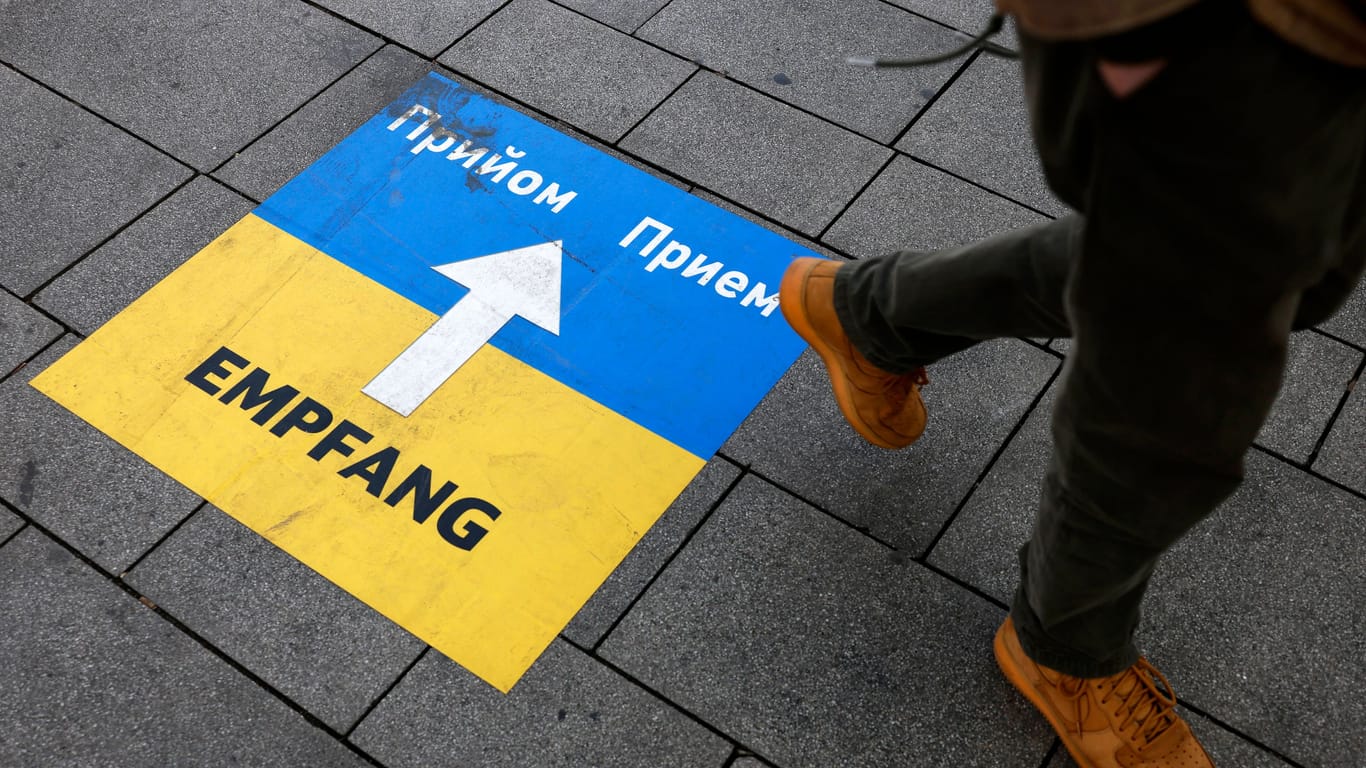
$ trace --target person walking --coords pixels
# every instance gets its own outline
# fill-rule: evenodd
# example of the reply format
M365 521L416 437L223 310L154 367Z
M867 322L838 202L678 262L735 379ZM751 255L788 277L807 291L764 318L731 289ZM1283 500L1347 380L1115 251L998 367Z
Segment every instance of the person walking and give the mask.
M808 258L792 263L780 285L780 305L790 325L821 355L843 416L869 443L889 449L905 448L920 436L928 418L918 390L928 383L926 366L989 338L1071 337L1051 425L1054 446L1032 534L1019 553L1020 579L1010 612L994 639L995 656L1007 679L1041 710L1079 766L1196 768L1212 762L1177 713L1171 685L1139 654L1135 640L1143 595L1161 555L1233 492L1243 477L1243 459L1279 391L1290 332L1324 322L1345 302L1366 268L1366 2L1359 0L997 0L1017 21L1033 138L1050 187L1075 213L967 246L929 253L905 252L847 263Z

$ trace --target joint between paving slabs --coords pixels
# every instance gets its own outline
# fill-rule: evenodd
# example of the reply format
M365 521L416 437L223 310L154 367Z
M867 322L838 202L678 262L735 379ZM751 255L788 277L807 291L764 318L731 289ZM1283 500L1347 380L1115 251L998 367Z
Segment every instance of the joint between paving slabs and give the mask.
M13 370L6 372L0 372L0 383L3 383L11 377L17 375L33 360L41 356L48 350L57 344L69 333L81 338L81 335L64 326L65 332L46 344L31 356L17 365ZM28 306L32 309L32 305L25 304Z
M1361 344L1336 335L1329 331L1324 330L1320 327L1316 327L1309 329L1322 336L1360 352L1366 353L1366 345ZM1366 285L1365 281L1362 285Z
M753 92L765 98L770 99L813 118L876 144L886 147L882 142L859 131L837 123L807 108L791 103L765 92L751 84L732 77L728 71L714 68L703 61L695 59L684 59L675 52L646 39L637 37L633 33L628 36L637 41L677 59L687 61L698 68L686 79L690 80L700 71L706 71L720 77L728 82ZM581 13L574 9L566 9L591 21L611 29L615 29ZM652 114L670 97L666 97L649 110ZM639 126L641 121L636 123L626 135Z
M742 748L737 746L728 760L724 763L722 768L733 768L743 759L748 759L758 761L767 768L778 768L776 764L763 758L762 756L748 751Z
M1278 452L1255 442L1251 447L1276 460L1284 463L1314 478L1330 485L1353 496L1366 501L1366 493L1351 487L1310 467L1303 466Z
M151 546L140 555L117 576L121 581L133 571L150 555L168 540L190 520L196 516L208 505L207 501L201 499L200 503L188 514L178 521Z
M898 555L903 554L896 545L879 537L867 528L857 525L820 505L794 489L750 466L744 465L745 471L759 479L838 522L842 525Z
M903 7L887 0L877 0L882 4L898 10L905 11L911 15L933 23L944 28L965 35L968 39L975 38L980 32L980 30L966 30L960 29L947 22L929 16L917 11Z
M821 241L779 221L769 214L755 210L729 196L704 185L697 184L688 179L676 177L692 185L690 194L701 197L696 193L704 193L733 206L754 221L767 228L776 229L780 235L789 240L788 233L794 234L797 238L812 243L833 254L847 260L857 260L853 255L841 248ZM637 161L648 167L670 175L669 170L632 156Z
M207 177L210 178L216 183L258 206L264 201L259 200L254 196L236 187L230 183L223 180L214 174Z
M1232 735L1283 761L1294 768L1307 768L1303 764L1283 754L1255 738L1234 727L1203 709L1183 699L1177 698L1181 705Z
M620 145L675 95L689 83L693 81L703 69L696 61L690 61L696 68L665 96L653 106L638 120L633 124L614 142L609 144L619 151L626 152ZM648 164L652 167L658 167L652 164Z
M20 517L26 524L60 546L82 563L104 577L127 595L136 600L172 626L303 718L307 722L325 733L371 765L383 768L381 763L347 739L345 735L337 731L210 642L122 579L104 568L54 533L5 501L0 499L0 504Z
M1048 212L1040 209L1035 206L1017 199L986 186L982 183L937 165L914 155L897 150L899 154L903 155L912 161L939 172L947 175L1028 210L1050 220L1060 218L1057 214ZM1072 210L1069 205L1068 212Z
M31 303L40 293L101 248L106 245L168 200L177 193L203 175L194 170L190 177L178 184L86 251L80 256L45 280L23 298L26 303ZM71 331L67 324L58 320L64 327Z
M1060 360L1066 360L1066 354L1060 350L1054 348L1050 346L1051 341L1061 337L1055 337L1046 341L1042 342L1026 337L1012 337L1016 340L1024 343L1048 354Z
M968 54L966 59L953 73L949 78L935 93L916 113L909 122L892 140L889 145L893 148L905 138L918 122L957 81L978 58L984 53L979 49Z
M741 472L737 475L720 495L708 508L699 520L688 532L660 566L620 613L593 646L585 651L596 658L597 652L625 618L668 568L681 551L685 548L746 476L747 470L741 467ZM575 647L582 647L575 643Z
M730 75L728 71L714 69L702 62L691 60L694 64L734 85L741 87L763 97L777 102L795 111L815 119L848 133L885 148L892 149L879 140L860 131L838 123L805 107L788 102L768 93L749 83L738 79ZM667 50L650 44L654 47L667 52Z
M0 59L0 64L11 70L23 78L33 83L75 106L83 112L90 115L172 160L186 169L192 171L196 170L168 151L99 113L88 108L75 99L31 75L4 59Z
M365 709L356 720L344 733L344 738L348 740L361 723L365 721L374 710L408 675L427 655L431 649L431 645L424 645L423 649L415 657L402 671Z
M28 527L29 523L28 518L20 514L17 510L4 500L0 498L0 510L8 510L14 513L21 521L19 528L0 539L0 550L1 550Z
M1328 439L1339 418L1345 409L1346 405L1366 373L1366 357L1363 357L1354 374L1344 385L1344 390L1334 411L1330 416L1323 430L1304 464L1302 468L1309 468L1315 463Z
M822 242L829 232L858 201L892 164L898 155L894 149L892 154L884 161L874 173L869 177L820 231L816 236L817 242Z
M321 88L309 98L305 99L287 113L281 117L206 173L211 178L238 156L249 149L304 108L312 103L324 93L378 54L386 45L382 44ZM249 196L243 195L249 199L254 199ZM240 190L232 189L240 194Z
M81 334L61 319L51 313L46 309L4 288L0 288L0 291L4 291L17 300L25 304L25 306L41 315L46 319L60 326L63 330L63 334ZM32 358L31 356L12 371L0 371L0 381L2 381ZM33 357L40 355L42 351L47 349L48 344ZM81 259L86 258L82 255Z
M355 21L313 0L298 0L304 4L352 27L360 30L377 38L382 41L381 49L386 45L393 45L424 60L431 61L432 59L418 51L377 31Z
M434 56L430 60L434 62L442 56L446 54L468 36L511 4L512 0L505 0L493 10L480 19L477 23L470 26L467 30L456 37L453 41Z
M590 649L561 634L560 639L623 679L651 696L661 703L674 710L707 730L730 745L733 753L738 749L747 752L754 752L739 741L651 687L631 674Z
M1061 374L1063 366L1057 365L1042 388L1037 392L1030 404L1005 438L996 449L969 489L950 514L917 561L924 564L980 486L989 475L1012 442L1023 428L1028 418L1032 415Z
M637 33L667 9L671 5L673 0L668 0L662 4L658 10L657 10L646 19L634 28L630 33L631 37L635 37Z
M1038 768L1049 768L1054 757L1061 748L1061 740L1055 737L1052 744L1049 749L1045 754L1041 763L1039 764Z
M918 558L909 557L895 545L880 538L864 528L855 525L847 520L817 504L794 490L750 467L745 466L746 472L771 485L866 538L884 547L891 553L894 562L903 563L913 563L925 569L988 602L1004 610L1008 610L1009 606L1004 602L928 561L929 551Z

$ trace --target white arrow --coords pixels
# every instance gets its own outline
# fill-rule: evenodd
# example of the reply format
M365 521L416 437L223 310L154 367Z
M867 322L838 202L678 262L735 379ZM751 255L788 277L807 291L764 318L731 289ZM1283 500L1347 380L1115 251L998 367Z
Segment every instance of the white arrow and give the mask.
M515 314L558 336L559 332L561 299L562 241L555 241L433 267L436 271L468 288L469 292L361 391L406 418L496 334Z

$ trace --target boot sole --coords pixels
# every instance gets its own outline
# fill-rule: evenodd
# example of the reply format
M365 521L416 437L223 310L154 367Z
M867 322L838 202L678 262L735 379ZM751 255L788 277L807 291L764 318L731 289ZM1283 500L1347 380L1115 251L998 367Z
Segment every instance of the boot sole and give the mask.
M786 271L780 283L780 308L789 324L820 356L827 370L837 404L842 414L853 429L868 442L878 447L891 450L903 448L914 442L918 435L901 444L889 442L872 430L854 408L851 388L841 356L819 336L810 322L805 307L807 276L819 266L822 260L815 260L804 269ZM790 296L794 298L798 307L790 307L794 302L781 300Z

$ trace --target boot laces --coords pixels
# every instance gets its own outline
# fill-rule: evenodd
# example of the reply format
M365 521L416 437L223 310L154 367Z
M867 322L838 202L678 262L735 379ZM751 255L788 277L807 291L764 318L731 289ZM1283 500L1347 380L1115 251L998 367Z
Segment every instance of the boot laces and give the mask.
M1176 700L1167 679L1145 659L1141 659L1137 663L1118 675L1102 681L1098 686L1104 692L1099 699L1099 705L1111 715L1120 733L1128 735L1138 749L1148 746L1158 739L1180 720L1175 711Z

